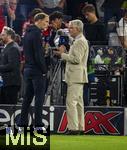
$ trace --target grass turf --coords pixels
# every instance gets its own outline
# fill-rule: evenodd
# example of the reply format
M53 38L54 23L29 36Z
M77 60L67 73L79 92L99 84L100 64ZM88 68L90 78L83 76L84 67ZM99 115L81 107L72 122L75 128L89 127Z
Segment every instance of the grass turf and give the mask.
M50 150L127 150L127 136L98 136L92 135L76 136L72 136L56 135L52 135L50 138Z
M94 135L74 136L56 135L51 135L50 138L50 150L126 150L127 148L127 136L98 136ZM0 136L0 148L2 144L5 143L5 138L2 138L2 140ZM36 146L35 146L36 148L38 147Z

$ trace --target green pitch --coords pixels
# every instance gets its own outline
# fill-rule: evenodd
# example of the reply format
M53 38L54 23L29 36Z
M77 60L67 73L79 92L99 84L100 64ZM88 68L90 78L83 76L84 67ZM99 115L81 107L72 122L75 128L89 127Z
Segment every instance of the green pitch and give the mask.
M93 135L75 136L55 135L51 135L50 138L50 150L127 150L127 136L97 136ZM5 145L5 136L4 138L0 136L0 148L1 146L1 145ZM36 148L38 147L36 146L35 146ZM1 147L0 149L1 150Z
M127 136L96 136L92 135L76 136L71 136L57 135L54 135L50 136L50 150L127 150Z

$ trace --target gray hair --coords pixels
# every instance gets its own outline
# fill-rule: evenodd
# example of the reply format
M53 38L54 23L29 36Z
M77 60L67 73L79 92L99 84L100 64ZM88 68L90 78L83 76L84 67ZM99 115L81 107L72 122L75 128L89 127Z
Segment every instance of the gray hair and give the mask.
M10 35L12 40L16 39L15 38L15 32L12 28L5 26L4 26L1 33L5 31L7 35Z
M84 25L82 21L78 19L76 19L71 21L68 23L78 28L80 32L82 32L83 34Z

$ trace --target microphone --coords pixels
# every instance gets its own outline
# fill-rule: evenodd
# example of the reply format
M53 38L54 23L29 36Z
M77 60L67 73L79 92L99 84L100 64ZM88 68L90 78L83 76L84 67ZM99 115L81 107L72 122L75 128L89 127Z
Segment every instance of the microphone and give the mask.
M62 29L60 29L57 31L57 35L62 36L64 35L64 33Z
M69 32L67 28L63 29L59 29L57 32L57 35L62 36L68 36Z

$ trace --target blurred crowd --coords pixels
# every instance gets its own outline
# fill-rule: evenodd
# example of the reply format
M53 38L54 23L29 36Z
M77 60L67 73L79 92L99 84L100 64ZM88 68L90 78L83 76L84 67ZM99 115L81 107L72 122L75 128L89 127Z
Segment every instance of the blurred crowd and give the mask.
M35 8L41 10L49 15L55 11L59 11L63 14L63 18L62 23L66 24L69 20L75 19L77 18L83 21L84 23L85 32L84 33L88 41L90 41L92 45L95 44L108 44L105 42L108 42L112 44L113 39L117 40L116 44L118 45L122 44L122 46L126 47L126 42L123 42L123 37L125 37L126 31L126 17L127 1L125 0L121 0L117 1L113 0L74 0L76 1L68 0L31 0L1 0L0 3L0 32L1 32L4 25L8 26L14 29L16 33L22 36L27 25L31 23L32 23L32 18L35 14L32 12ZM93 6L89 8L89 4ZM119 40L116 38L120 36ZM124 24L123 22L124 19Z

